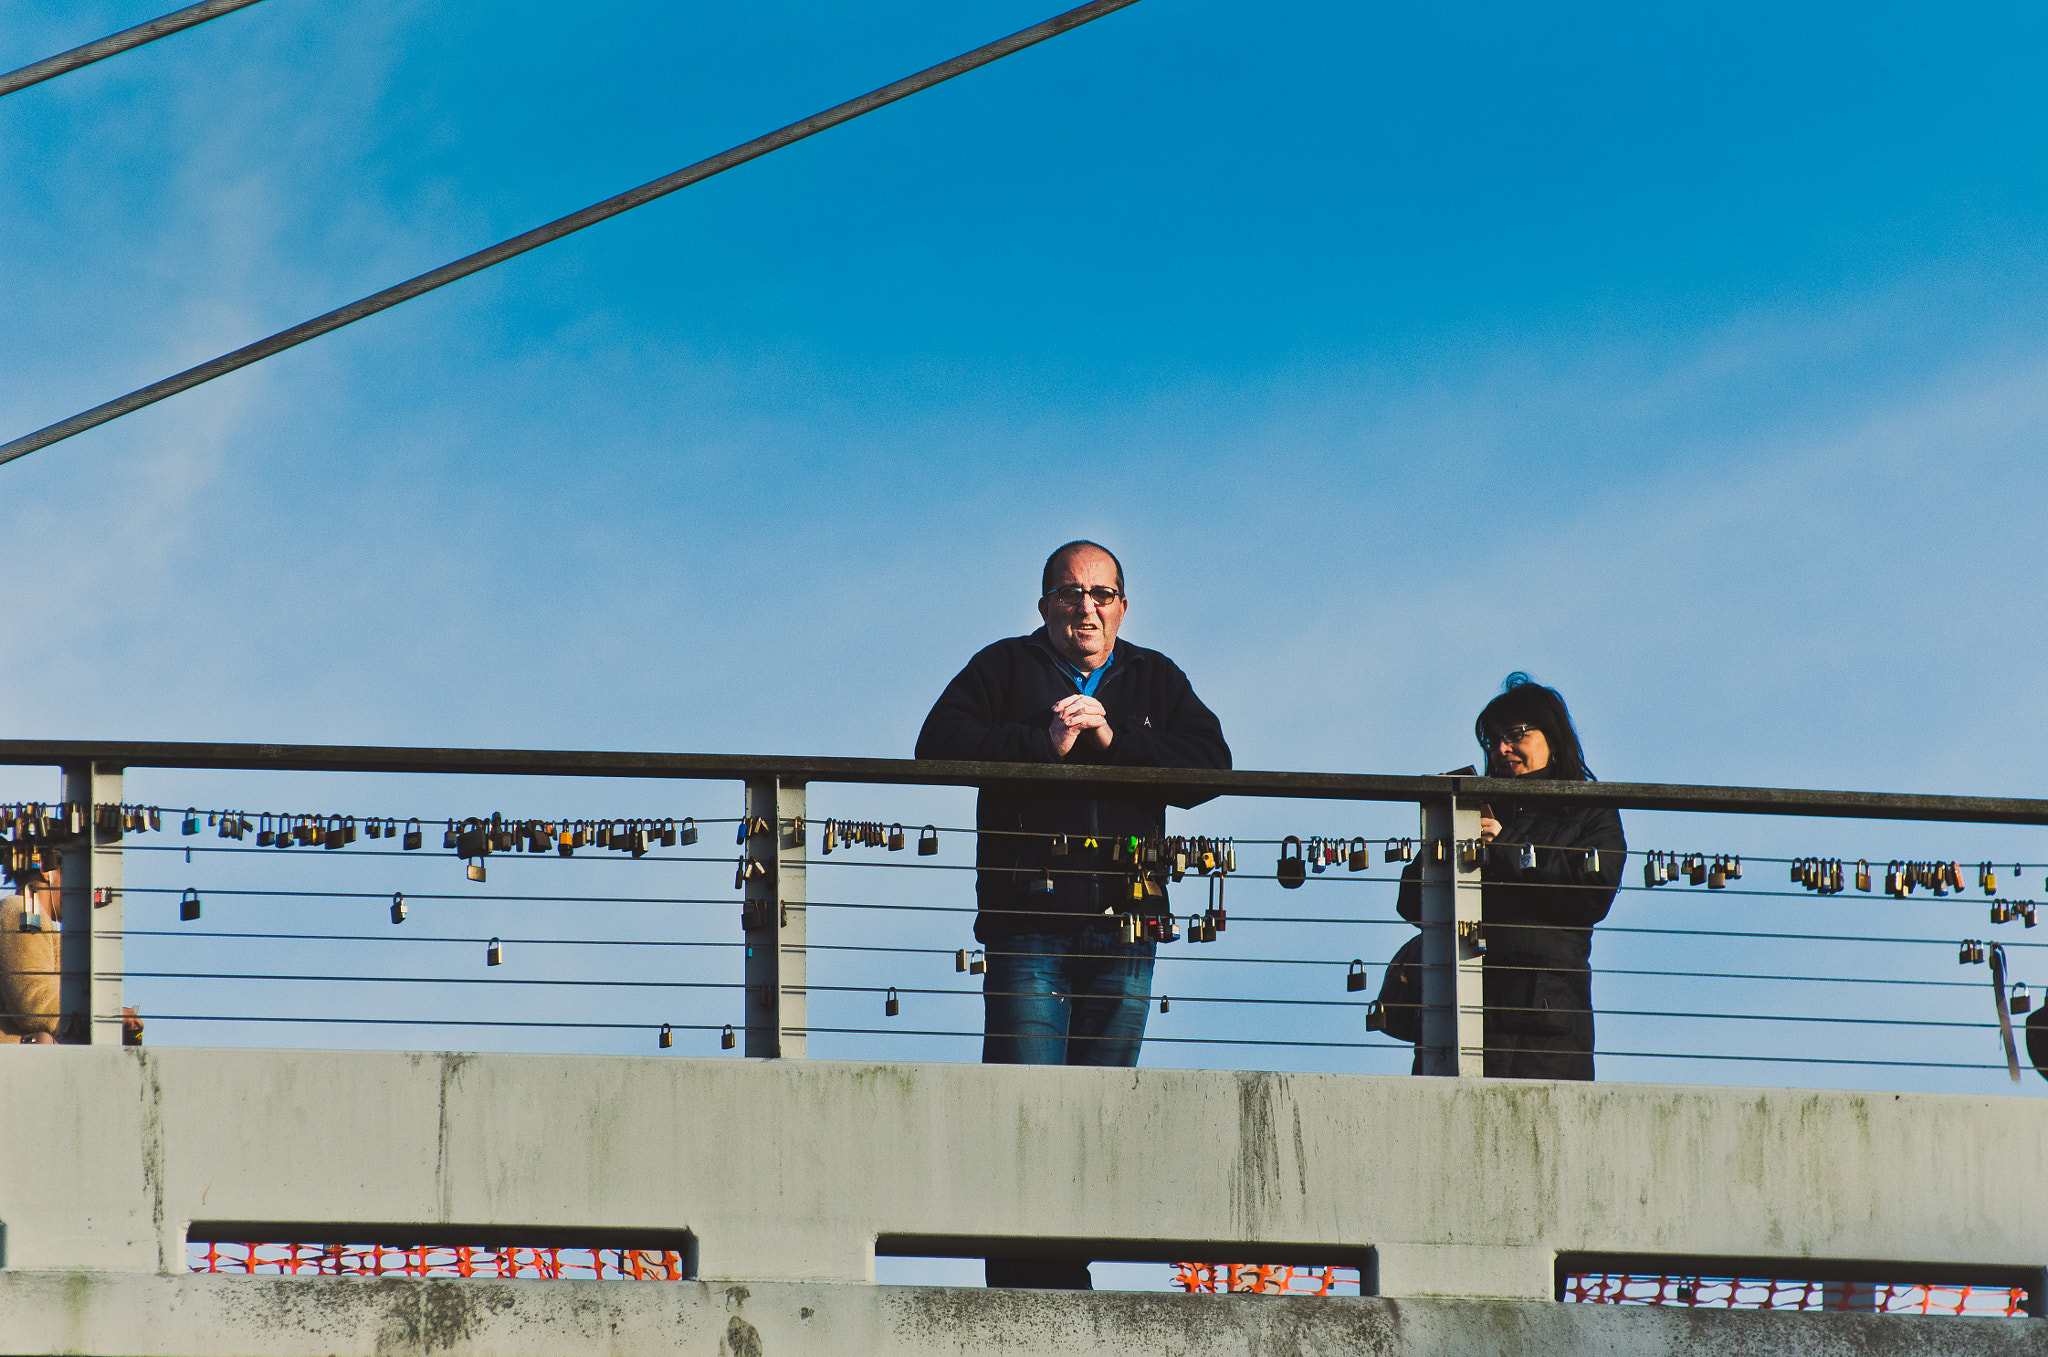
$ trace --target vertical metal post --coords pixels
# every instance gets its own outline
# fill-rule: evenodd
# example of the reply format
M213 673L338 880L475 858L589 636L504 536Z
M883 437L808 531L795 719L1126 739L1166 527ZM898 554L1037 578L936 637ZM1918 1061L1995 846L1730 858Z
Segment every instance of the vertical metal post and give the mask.
M62 771L62 799L81 806L85 833L65 850L62 868L60 958L60 1041L119 1045L122 1039L123 915L123 881L122 828L117 820L102 827L96 812L101 805L121 806L123 799L123 769L87 764L65 766Z
M1481 873L1476 849L1480 836L1480 810L1459 805L1454 795L1422 801L1421 824L1424 858L1421 887L1423 932L1421 1041L1417 1044L1422 1074L1480 1078L1484 1071Z
M745 813L749 821L766 820L768 833L748 836L744 855L767 870L746 880L743 913L746 947L745 1056L799 1058L806 1056L807 996L807 852L805 840L806 784L767 776L745 784Z

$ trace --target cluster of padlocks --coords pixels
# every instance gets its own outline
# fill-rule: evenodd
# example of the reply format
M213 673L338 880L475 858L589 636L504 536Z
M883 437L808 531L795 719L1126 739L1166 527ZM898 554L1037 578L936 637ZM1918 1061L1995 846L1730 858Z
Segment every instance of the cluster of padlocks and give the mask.
M481 882L487 879L484 859L494 852L554 853L566 858L582 847L593 846L642 858L653 847L689 846L699 841L698 827L693 817L671 818L564 821L510 820L495 812L488 818L477 816L447 822L441 845L465 861L468 879ZM406 848L418 847L413 832L408 831Z
M1282 838L1275 876L1283 888L1299 888L1310 872L1321 873L1341 863L1353 872L1364 871L1372 865L1368 842L1363 836L1353 838L1310 836L1305 843L1302 837L1290 835ZM1389 838L1384 842L1383 857L1389 865L1414 859L1416 853L1415 840Z
M1706 854L1653 851L1645 855L1644 886L1652 888L1682 879L1692 885L1705 885L1711 889L1724 889L1729 881L1742 878L1742 862L1739 856L1718 854L1709 859ZM1792 880L1801 880L1799 872L1795 870ZM1597 871L1597 857L1590 870Z
M2013 982L2005 996L2007 1010L2013 1014L2025 1013L2031 1009L2031 998L2027 986L2022 982ZM1959 944L1958 962L1963 965L1984 964L1987 960L1987 946L1982 940L1966 939ZM1994 943L1988 950L1999 954L2000 963L1994 970L1994 978L2004 972L2002 947Z
M864 847L901 851L906 847L906 831L901 823L884 825L880 822L850 821L833 818L825 820L821 848L823 854L829 855L837 848ZM926 825L920 833L915 847L919 856L937 855L939 846L938 833L934 826ZM794 820L794 843L803 847L807 841L804 820Z

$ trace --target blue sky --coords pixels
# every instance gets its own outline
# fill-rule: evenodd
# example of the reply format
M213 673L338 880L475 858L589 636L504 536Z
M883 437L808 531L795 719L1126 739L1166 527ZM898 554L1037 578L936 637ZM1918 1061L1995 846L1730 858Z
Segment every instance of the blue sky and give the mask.
M1429 773L1469 761L1471 716L1513 668L1562 688L1604 778L2031 795L2044 640L2038 606L2048 375L2043 14L2030 6L1374 7L1153 1L7 468L9 581L37 623L0 669L16 735L906 755L931 698L978 645L1031 627L1037 566L1052 544L1085 534L1114 545L1131 573L1130 638L1173 654L1223 718L1240 766ZM272 1L0 101L0 434L23 433L1035 21L1050 11L1002 0L726 7ZM443 812L633 808L641 789L464 787L400 780L270 782L144 774L150 800ZM1636 843L1712 852L2048 859L2040 832L1730 821L1704 825L1633 816ZM1982 906L1735 905L1633 895L1615 919L1983 937ZM154 5L0 2L0 66L13 67L151 16ZM1413 812L1219 804L1186 821L1239 834L1402 832ZM2004 1076L1644 1063L1616 1075L1997 1090ZM1931 948L1890 959L1815 945L1761 950L1781 965L1982 981ZM965 798L836 790L816 798L857 814L963 822ZM1982 1032L1872 1036L1869 1050L1995 1060ZM1699 965L1696 945L1616 935L1601 956ZM730 814L730 789L661 789L667 811ZM1385 927L1322 949L1379 960L1400 939ZM1731 999L1700 984L1672 1006L1714 1010ZM1766 1012L1813 1011L1819 999L1776 991ZM496 914L456 929L512 934Z

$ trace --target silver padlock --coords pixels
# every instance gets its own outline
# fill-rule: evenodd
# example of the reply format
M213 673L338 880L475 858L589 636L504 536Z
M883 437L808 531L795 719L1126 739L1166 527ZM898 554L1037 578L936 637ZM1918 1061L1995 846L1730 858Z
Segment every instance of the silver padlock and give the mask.
M402 893L394 893L390 910L391 922L395 925L404 922L408 914L407 908Z
M1521 846L1518 863L1520 870L1531 871L1535 869L1537 865L1536 853L1534 845L1526 843Z

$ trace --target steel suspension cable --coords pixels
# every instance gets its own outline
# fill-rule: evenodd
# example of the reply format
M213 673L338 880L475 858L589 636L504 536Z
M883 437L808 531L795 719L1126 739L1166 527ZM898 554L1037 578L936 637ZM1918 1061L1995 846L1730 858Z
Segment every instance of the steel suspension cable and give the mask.
M0 446L0 464L13 460L576 232L1058 35L1137 2L1133 0L1092 0L1078 7L1033 26L561 218L49 426Z
M197 3L48 58L0 75L0 97L254 4L259 0L202 0Z

